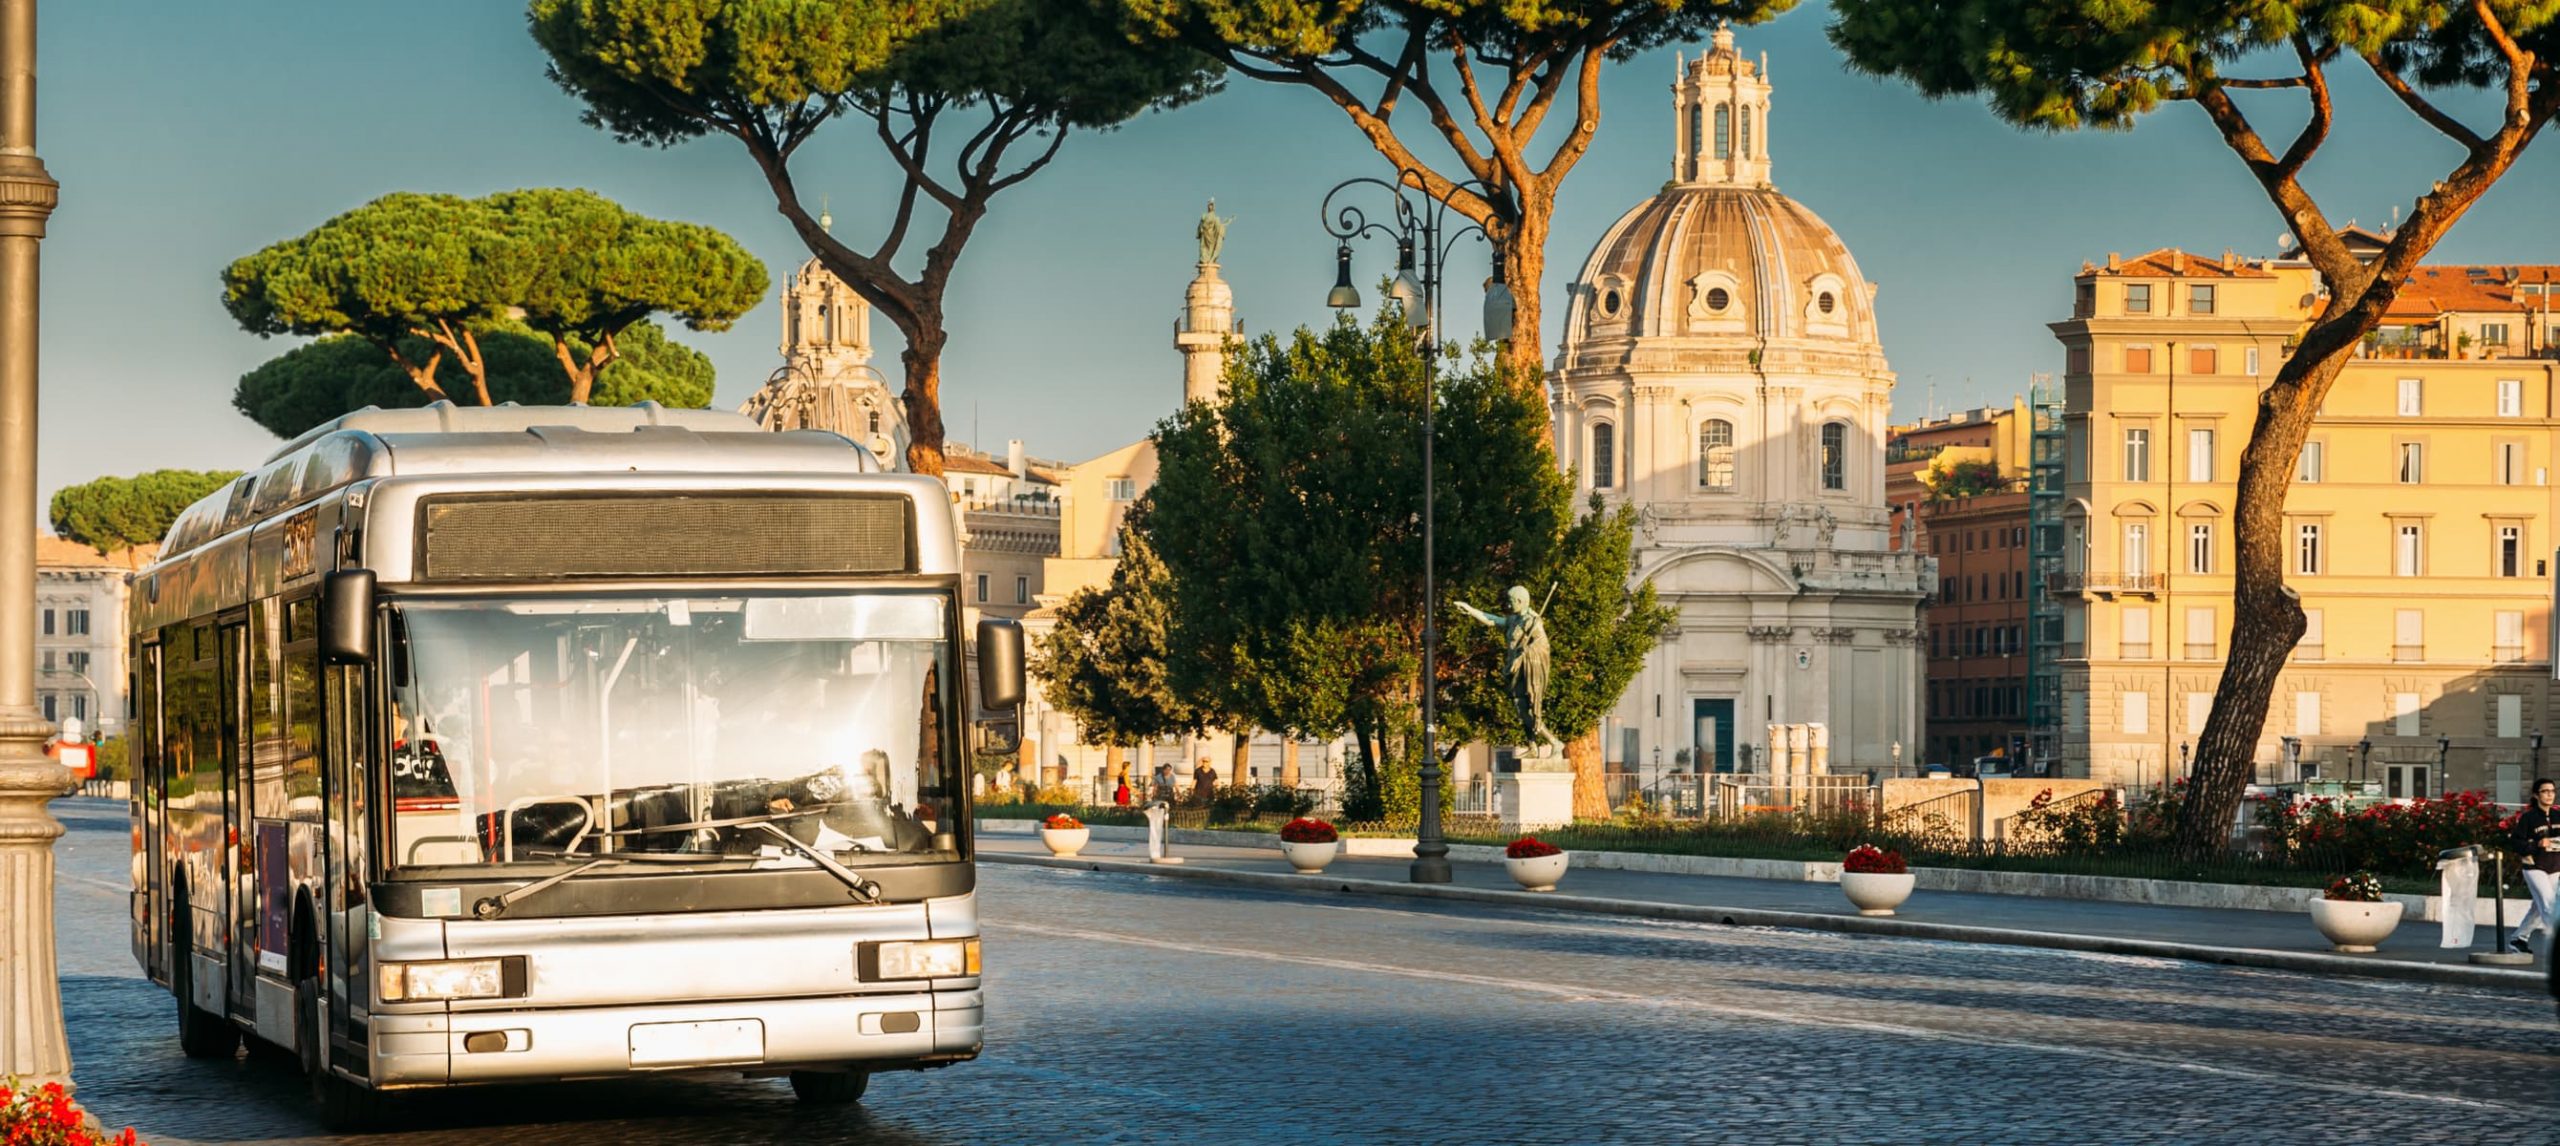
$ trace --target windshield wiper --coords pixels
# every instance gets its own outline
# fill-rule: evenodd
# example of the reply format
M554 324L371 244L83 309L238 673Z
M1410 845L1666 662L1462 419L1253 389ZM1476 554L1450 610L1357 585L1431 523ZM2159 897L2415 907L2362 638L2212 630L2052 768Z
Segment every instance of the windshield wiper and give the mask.
M772 835L784 845L808 858L839 880L850 890L855 898L867 904L883 903L882 890L877 883L863 878L842 865L818 847L801 841L774 825L771 819L764 819L747 825Z
M662 857L651 855L622 854L597 857L569 870L555 874L495 896L481 898L474 903L472 911L475 918L486 920L500 918L515 903L555 886L604 867L640 863L689 863L692 857Z

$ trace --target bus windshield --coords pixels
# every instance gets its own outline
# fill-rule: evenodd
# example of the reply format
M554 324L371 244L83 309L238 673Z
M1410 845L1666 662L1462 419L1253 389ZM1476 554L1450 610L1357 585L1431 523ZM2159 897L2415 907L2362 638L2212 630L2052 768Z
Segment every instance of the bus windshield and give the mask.
M848 863L956 859L953 797L961 790L948 745L952 664L947 600L929 591L731 596L540 596L402 601L388 607L395 865L565 864L607 855L759 868L812 866L778 831Z

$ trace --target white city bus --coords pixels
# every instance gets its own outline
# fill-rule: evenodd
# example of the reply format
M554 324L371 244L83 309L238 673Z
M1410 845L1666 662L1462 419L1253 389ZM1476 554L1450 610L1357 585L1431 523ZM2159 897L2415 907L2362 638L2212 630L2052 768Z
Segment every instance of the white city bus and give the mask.
M229 1057L244 1034L298 1055L332 1124L370 1121L384 1092L472 1084L709 1071L785 1076L807 1102L857 1100L873 1071L933 1068L977 1056L981 1040L980 947L962 742L965 714L1020 704L1020 630L981 622L975 680L964 683L958 555L947 494L933 478L890 473L840 436L765 432L739 415L654 408L457 408L444 403L420 410L357 412L314 430L180 516L157 563L133 576L134 951L150 977L176 994L180 1045L193 1057Z

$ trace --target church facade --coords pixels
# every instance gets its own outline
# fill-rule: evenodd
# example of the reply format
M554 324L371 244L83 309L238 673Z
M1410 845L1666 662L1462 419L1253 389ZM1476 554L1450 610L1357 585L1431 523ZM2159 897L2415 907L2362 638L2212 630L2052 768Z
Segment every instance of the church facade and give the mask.
M1729 30L1718 30L1711 51L1679 69L1671 182L1608 229L1573 284L1551 387L1557 452L1582 489L1638 513L1637 570L1678 613L1676 629L1650 656L1604 729L1604 756L1626 772L1769 772L1773 725L1824 725L1832 772L1887 771L1918 752L1923 630L1917 616L1936 575L1930 559L1894 545L1885 491L1884 455L1894 379L1877 335L1873 288L1832 229L1770 183L1770 88L1765 64L1742 57Z
M878 370L871 365L870 305L813 257L786 280L781 298L783 363L740 409L770 430L818 429L836 432L871 451L886 470L905 470L909 437L903 407Z

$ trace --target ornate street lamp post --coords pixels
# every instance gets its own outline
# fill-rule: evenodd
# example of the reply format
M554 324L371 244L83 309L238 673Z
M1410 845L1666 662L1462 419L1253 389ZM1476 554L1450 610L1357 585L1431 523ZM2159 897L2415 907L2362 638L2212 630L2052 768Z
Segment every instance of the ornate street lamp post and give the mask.
M35 579L39 244L59 191L35 153L37 0L0 0L0 874L0 1004L0 1076L69 1084L70 1061L63 1030L54 951L52 842L64 831L44 805L70 789L69 772L44 757L43 746L53 731L36 706Z
M1408 197L1406 183L1418 189L1424 182L1419 172L1405 169L1394 183L1367 177L1346 180L1329 190L1320 208L1320 223L1336 242L1337 280L1327 297L1328 307L1354 309L1363 303L1351 276L1351 240L1375 234L1394 238L1398 248L1398 273L1388 289L1419 338L1424 371L1422 464L1423 624L1421 657L1422 765L1420 776L1420 818L1410 880L1419 883L1448 883L1452 878L1440 817L1441 768L1436 746L1436 598L1434 532L1435 505L1436 367L1440 334L1440 296L1447 256L1457 241L1470 235L1490 240L1481 227L1470 223L1443 236L1450 195L1474 187L1495 198L1479 181L1456 184L1442 197ZM1503 337L1511 329L1513 314L1511 295L1501 277L1503 261L1497 250L1484 304L1484 329L1488 336ZM1335 199L1347 190L1364 186L1383 190L1394 204L1388 222L1372 222L1356 205L1335 206Z

